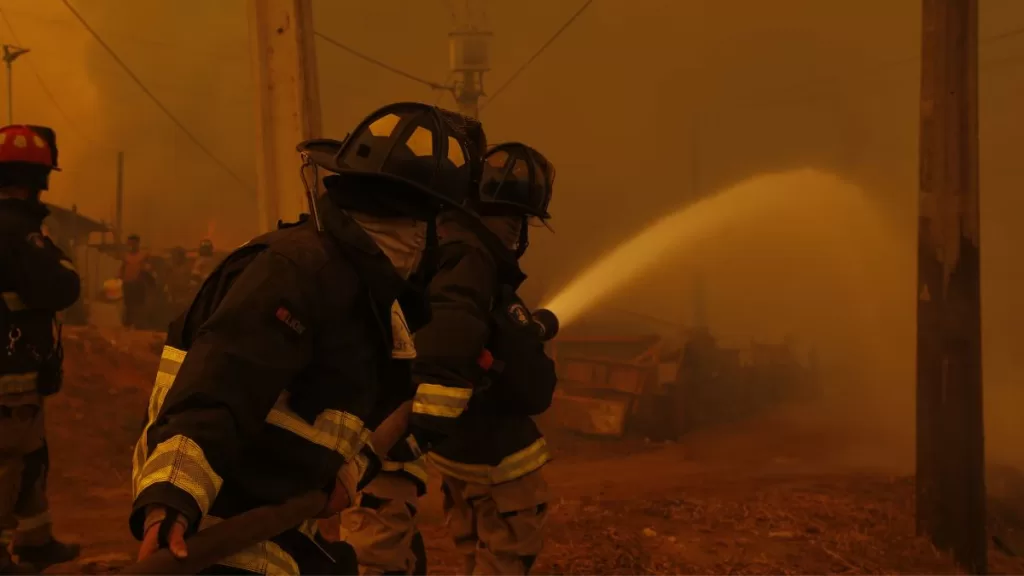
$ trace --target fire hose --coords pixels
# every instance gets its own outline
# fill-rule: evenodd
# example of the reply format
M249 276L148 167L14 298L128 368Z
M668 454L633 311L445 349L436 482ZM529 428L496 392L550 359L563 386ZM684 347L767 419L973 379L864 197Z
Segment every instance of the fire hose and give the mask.
M124 569L119 573L129 575L168 575L195 574L228 556L264 541L271 539L309 519L319 516L327 505L328 494L320 489L299 495L280 504L259 507L225 520L199 532L187 539L188 557L181 559L175 558L168 549L161 549L144 559ZM373 431L371 441L377 454L385 454L406 435L412 404L411 400L404 403Z

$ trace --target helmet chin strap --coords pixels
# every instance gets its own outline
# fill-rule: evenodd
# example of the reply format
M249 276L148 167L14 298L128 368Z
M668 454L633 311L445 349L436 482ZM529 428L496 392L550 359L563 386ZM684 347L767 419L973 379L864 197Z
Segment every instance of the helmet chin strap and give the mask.
M525 253L529 245L529 237L528 230L529 226L528 217L524 216L521 225L519 235L519 239L516 245L516 258L520 260Z
M318 232L323 232L324 230L318 211L317 205L317 201L320 195L319 187L320 181L318 167L307 152L302 152L300 156L302 160L302 165L300 169L300 175L305 189L310 216ZM311 178L307 178L307 174L311 174Z

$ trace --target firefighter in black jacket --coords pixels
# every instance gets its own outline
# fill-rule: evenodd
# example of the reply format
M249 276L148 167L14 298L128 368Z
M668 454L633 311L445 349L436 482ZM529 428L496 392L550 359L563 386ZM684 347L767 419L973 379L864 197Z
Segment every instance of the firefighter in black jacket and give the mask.
M43 424L43 398L58 392L62 382L62 350L56 314L74 304L80 293L80 279L69 259L40 231L48 210L40 201L40 191L48 189L49 174L57 168L56 135L49 128L17 125L0 128L0 251L3 264L0 270L0 289L4 303L0 307L6 353L0 355L0 529L9 534L14 528L13 551L23 565L14 565L6 541L0 542L0 574L21 573L74 559L78 554L78 546L63 544L53 538L45 490L49 459Z
M415 431L392 449L382 463L382 472L361 492L358 505L342 511L340 538L352 547L358 559L360 574L424 574L426 570L424 542L415 525L419 497L425 493L427 480L426 458L421 448L430 442L421 435L422 430ZM411 366L418 354L411 338L404 345L396 341L396 348L404 350L390 366L390 380L396 383L380 400L366 424L373 428L402 403L415 397L416 387L411 378ZM423 265L412 282L425 288L437 267L437 250L432 248L425 255ZM481 126L476 123L469 132L474 153L482 157L486 149L486 137ZM464 217L473 221L477 218L464 210L458 210Z
M541 333L515 291L525 278L517 262L528 246L528 222L547 220L555 169L536 151L522 144L503 144L488 152L475 208L483 220L447 210L439 219L438 268L429 285L431 321L415 333L414 380L417 384L413 406L411 446L419 453L430 451L428 459L442 472L445 508L457 547L465 555L464 573L526 574L540 550L548 496L540 468L551 458L546 445L532 418L549 407L556 382L553 363L544 353ZM385 486L368 488L360 509L345 510L341 534L355 547L362 574L409 573L413 554L409 546L414 540L417 485L393 475Z
M551 458L546 442L532 419L549 408L556 383L554 364L543 349L543 334L516 292L525 278L517 263L527 249L529 224L546 222L553 189L554 167L537 151L520 143L496 145L486 155L477 206L483 223L450 212L440 228L439 269L429 288L433 320L417 333L418 358L414 366L414 378L419 384L411 422L416 426L447 432L432 446L428 459L442 473L445 510L457 549L463 554L465 574L527 574L542 548L548 496L541 469Z
M310 218L253 240L229 256L206 281L185 315L171 326L149 408L148 423L136 448L133 471L134 505L130 523L134 536L143 540L140 558L163 546L180 556L187 553L184 535L250 509L318 488L353 498L358 487L373 477L379 461L366 444L370 432L365 426L398 341L409 340L406 331L427 319L423 299L407 282L428 243L427 227L442 206L458 206L479 180L480 158L467 143L466 130L472 121L424 104L406 103L387 106L366 118L343 143L318 139L299 146L309 164L336 172L322 180L327 193L316 201ZM264 574L335 573L342 569L315 543L315 518L269 541L224 558L214 570Z

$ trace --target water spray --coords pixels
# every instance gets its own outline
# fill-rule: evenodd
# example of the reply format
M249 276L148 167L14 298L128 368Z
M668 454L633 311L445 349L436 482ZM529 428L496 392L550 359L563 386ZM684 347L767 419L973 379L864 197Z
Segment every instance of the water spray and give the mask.
M544 305L565 324L574 322L589 310L627 287L673 254L682 254L699 248L702 243L734 227L769 217L774 211L790 209L793 205L813 212L821 202L836 198L836 191L848 192L845 197L860 197L860 190L830 174L812 169L805 169L778 173L758 175L670 213L651 224L604 255L578 275Z

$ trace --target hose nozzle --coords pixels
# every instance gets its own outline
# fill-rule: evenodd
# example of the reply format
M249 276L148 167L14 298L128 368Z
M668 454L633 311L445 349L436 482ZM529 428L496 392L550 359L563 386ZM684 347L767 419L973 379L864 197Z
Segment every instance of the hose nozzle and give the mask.
M538 329L541 340L548 341L554 338L557 334L559 330L559 321L556 315L548 309L538 309L532 312L532 320Z

